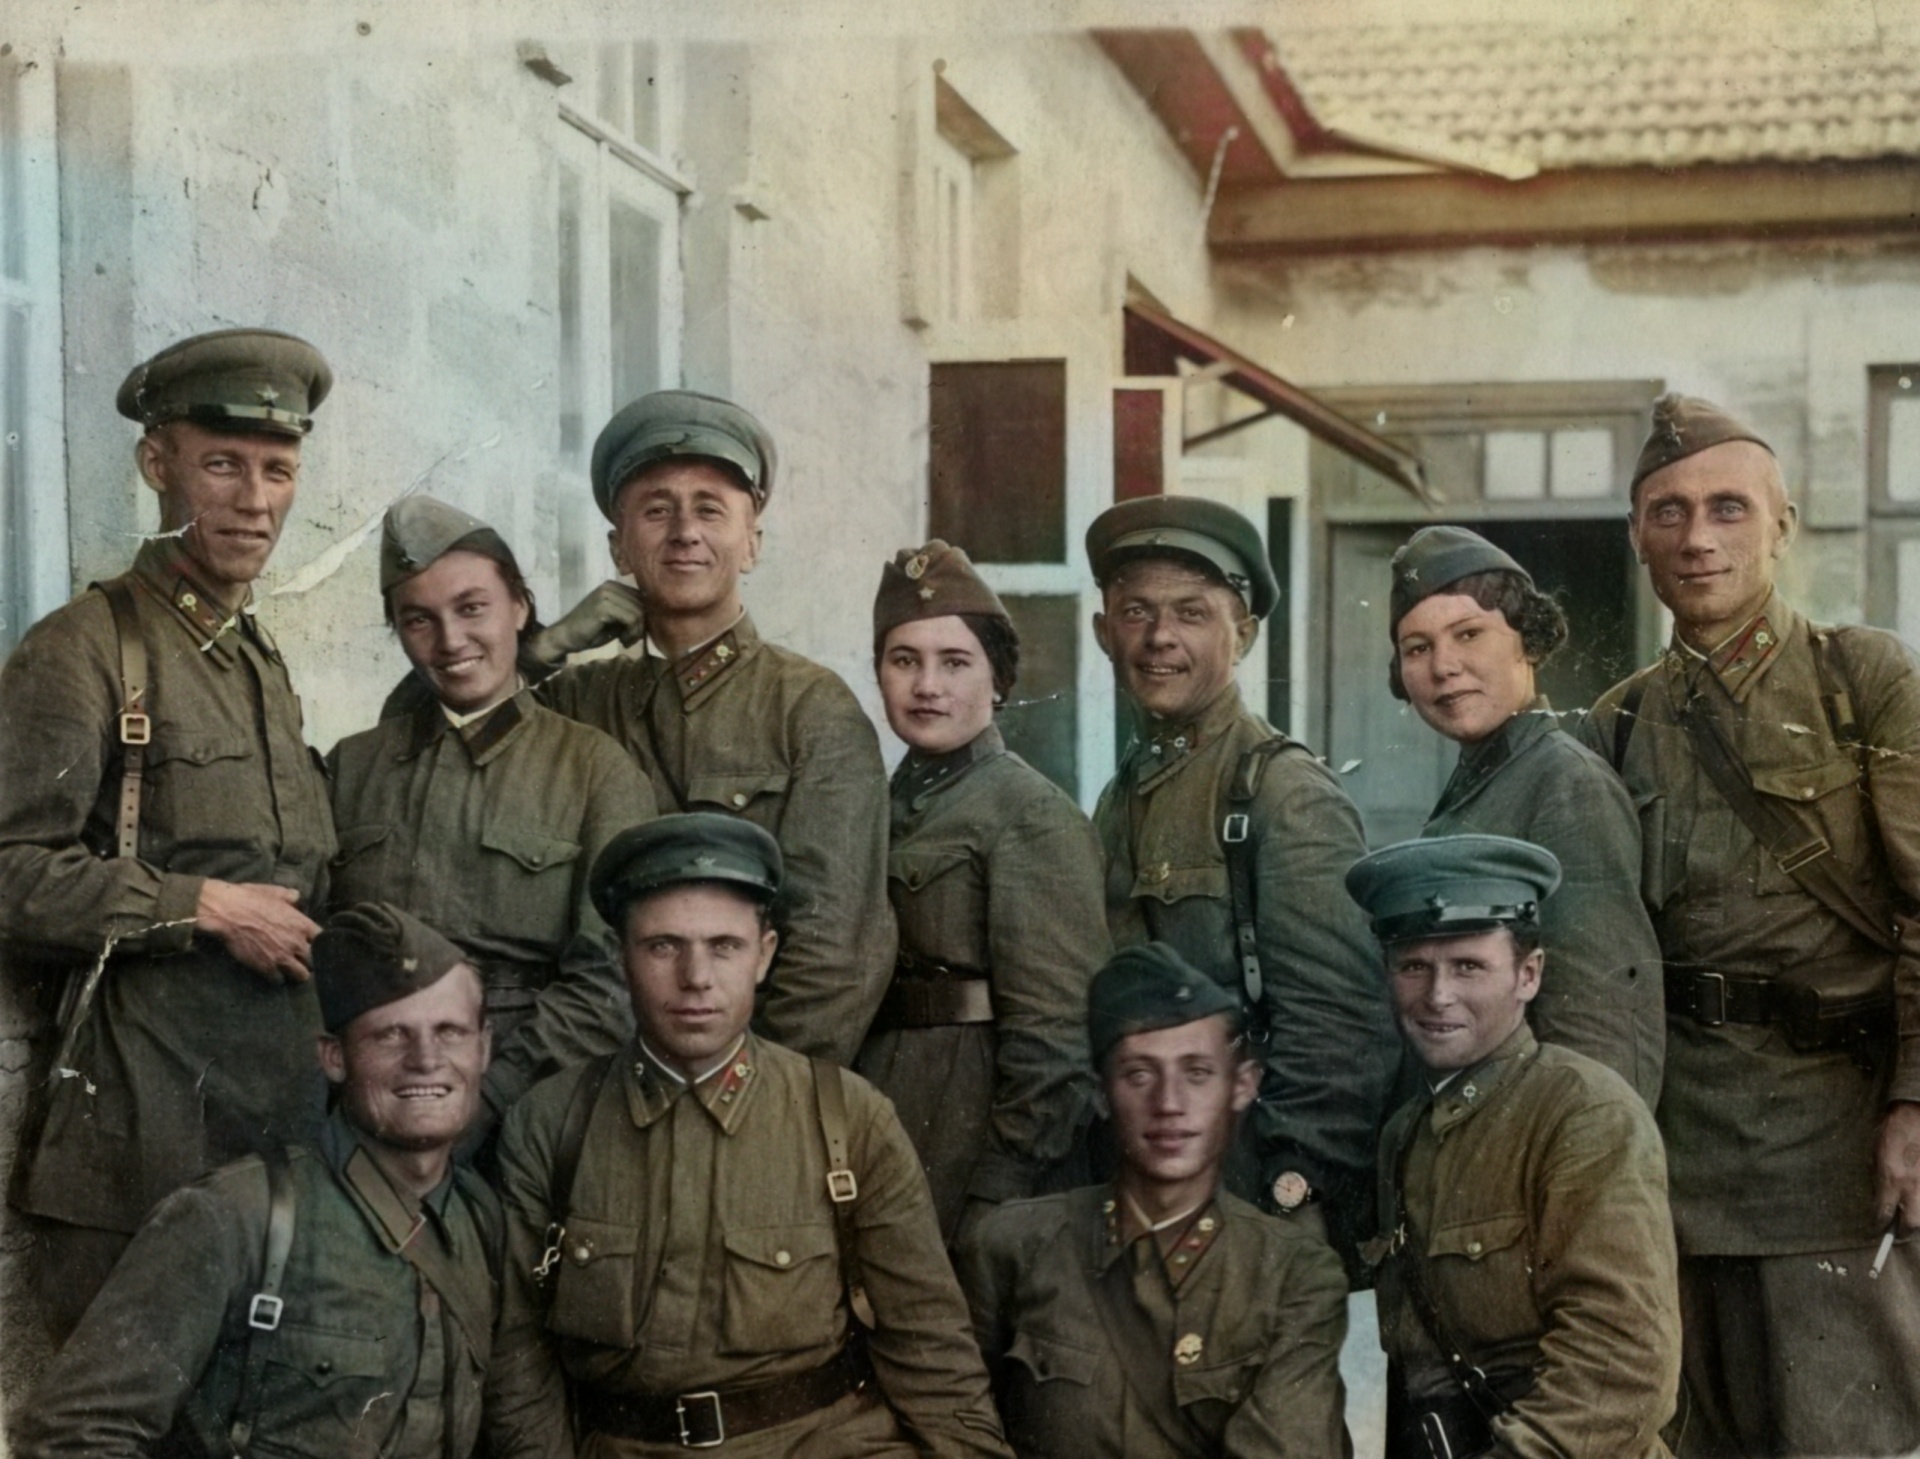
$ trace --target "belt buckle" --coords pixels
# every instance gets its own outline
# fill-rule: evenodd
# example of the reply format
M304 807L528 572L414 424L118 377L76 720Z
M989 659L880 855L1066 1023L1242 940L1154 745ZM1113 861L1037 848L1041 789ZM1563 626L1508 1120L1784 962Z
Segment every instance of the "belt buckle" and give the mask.
M715 1389L680 1394L675 1400L675 1413L678 1424L680 1446L687 1448L710 1448L722 1445L726 1438L721 1397ZM714 1437L694 1439L689 1418L688 1403L705 1402L711 1404L711 1421ZM699 1416L697 1409L694 1416Z
M1456 1459L1444 1419L1438 1411L1428 1410L1420 1416L1420 1430L1431 1459Z
M1783 872L1790 875L1832 850L1831 845L1825 838L1816 836L1813 840L1779 857L1778 864Z
M1222 828L1222 840L1229 844L1238 844L1247 841L1249 830L1249 816L1245 813L1232 813L1225 817Z
M1705 1027L1718 1027L1725 1024L1727 1012L1727 981L1725 975L1719 972L1708 971L1695 973L1694 994L1694 1021ZM1710 984L1713 990L1716 1009L1710 1014L1703 1009L1703 992Z
M122 712L118 721L120 741L123 745L141 747L151 743L152 735L151 718L139 709Z
M261 1292L253 1296L248 1308L248 1326L252 1329L269 1332L278 1330L285 1302L277 1295Z

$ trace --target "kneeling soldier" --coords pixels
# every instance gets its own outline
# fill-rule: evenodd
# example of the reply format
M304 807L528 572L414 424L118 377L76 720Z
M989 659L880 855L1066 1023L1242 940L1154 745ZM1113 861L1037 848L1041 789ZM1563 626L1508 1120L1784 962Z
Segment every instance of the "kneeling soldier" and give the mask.
M640 1456L722 1445L729 1455L1000 1456L1007 1454L916 1156L888 1102L857 1076L748 1034L756 989L768 975L778 940L768 915L781 883L781 853L771 835L748 821L711 813L667 816L616 836L591 871L592 897L619 940L639 1033L625 1052L567 1070L540 1084L510 1112L499 1147L509 1226L509 1292L499 1340L509 1369L500 1407L514 1454L572 1454L568 1433L545 1418L565 1383L583 1454Z
M1538 906L1561 879L1557 860L1541 847L1504 837L1463 835L1399 843L1360 860L1346 880L1385 948L1391 994L1402 1031L1424 1067L1428 1088L1390 1119L1380 1150L1381 1238L1373 1244L1382 1339L1389 1357L1389 1459L1449 1459L1479 1454L1640 1459L1668 1454L1658 1432L1675 1408L1680 1348L1676 1263L1663 1150L1650 1111L1619 1075L1589 1057L1535 1039L1524 1018L1542 977Z
M1119 1144L1120 1168L1113 1184L997 1207L961 1247L961 1270L983 1351L989 1359L1016 1453L1026 1456L1084 1455L1110 1459L1157 1459L1161 1456L1339 1456L1348 1452L1338 1360L1346 1325L1346 1281L1340 1261L1312 1228L1263 1214L1221 1188L1221 1171L1238 1116L1254 1101L1262 1070L1246 1049L1240 1000L1160 942L1119 952L1090 984L1090 1040Z
M474 1448L497 1308L498 1203L475 1175L452 1166L449 1154L478 1109L490 1044L479 977L454 944L396 908L366 903L338 913L313 942L313 966L326 1032L319 1059L339 1098L314 1148L298 1146L228 1165L163 1200L138 1232L24 1413L15 1453L23 1458L139 1456L172 1427L167 1453L332 1455L387 1459L464 1459Z

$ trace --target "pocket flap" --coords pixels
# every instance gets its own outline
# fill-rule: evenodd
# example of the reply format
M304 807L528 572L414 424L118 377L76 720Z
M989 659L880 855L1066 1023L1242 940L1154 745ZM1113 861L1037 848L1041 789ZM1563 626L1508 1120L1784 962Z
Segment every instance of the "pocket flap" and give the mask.
M837 1247L834 1229L826 1224L736 1229L725 1233L724 1244L729 1253L753 1264L779 1271L792 1270L811 1260L836 1254Z
M1522 1212L1451 1224L1434 1232L1428 1242L1429 1257L1459 1256L1471 1261L1479 1261L1495 1253L1512 1247L1522 1239L1527 1229L1527 1218Z
M1182 1406L1205 1400L1214 1400L1231 1405L1237 1405L1244 1397L1263 1355L1258 1353L1201 1366L1174 1369L1175 1400Z
M506 827L490 827L481 836L483 847L506 854L528 871L537 872L573 861L581 854L581 845L576 841L551 836L534 829L522 829Z
M638 1250L639 1234L638 1228L571 1216L565 1223L562 1239L562 1258L569 1266L585 1268L600 1260L631 1257Z
M1148 862L1137 867L1131 896L1171 903L1192 897L1226 900L1229 894L1227 869L1223 863L1183 867L1172 866L1165 862Z
M971 861L972 852L966 846L914 846L895 849L889 857L889 875L902 882L911 890L918 890L953 869L967 865Z
M1807 764L1770 769L1753 768L1751 772L1755 788L1763 793L1801 802L1810 802L1858 781L1859 765L1849 757L1840 757Z
M222 759L247 757L255 753L255 743L243 736L213 734L163 720L156 727L145 757L149 763L180 762L196 765L203 765Z
M264 1357L270 1362L302 1374L317 1385L345 1379L382 1379L388 1376L392 1356L383 1340L372 1336L284 1321L265 1342Z
M730 812L744 811L757 797L785 793L791 777L785 770L692 776L687 783L687 799L690 808L696 805L713 805Z
M1083 1386L1092 1385L1103 1360L1103 1353L1062 1341L1050 1334L1020 1329L1015 1332L1008 1350L1008 1358L1026 1367L1038 1382L1064 1381Z
M338 850L334 859L336 863L343 863L385 840L391 832L391 828L384 824L362 824L339 829L336 834Z

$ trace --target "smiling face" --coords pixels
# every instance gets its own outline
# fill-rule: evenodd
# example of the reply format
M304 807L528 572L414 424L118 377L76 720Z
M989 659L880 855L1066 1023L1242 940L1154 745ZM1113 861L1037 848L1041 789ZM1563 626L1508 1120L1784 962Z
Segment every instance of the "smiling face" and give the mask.
M621 487L615 499L615 525L608 538L616 568L632 575L647 604L649 619L676 619L691 623L714 622L716 634L740 615L739 579L756 565L761 538L754 498L724 467L698 458L664 460L648 466Z
M419 573L393 587L389 598L394 627L407 657L446 707L462 715L486 708L511 695L517 682L518 635L529 619L529 604L513 595L498 562L483 554L457 549L444 554Z
M778 941L755 900L723 883L693 882L653 892L630 904L622 930L621 957L640 1032L652 1051L689 1079L705 1073L745 1030L753 1013L755 988L766 978Z
M1196 717L1231 684L1235 665L1253 642L1259 626L1236 593L1201 569L1173 558L1150 558L1124 565L1111 576L1103 594L1103 611L1094 616L1095 637L1117 671L1122 688L1149 716L1176 723Z
M268 432L216 432L180 419L156 428L141 438L135 454L143 477L161 497L161 530L179 533L183 550L196 563L205 585L232 608L265 569L294 501L301 456L300 439Z
M1526 1004L1538 994L1545 955L1538 949L1522 955L1512 933L1502 927L1488 931L1399 943L1387 949L1392 998L1401 1030L1429 1071L1464 1069L1483 1060L1502 1044L1523 1022Z
M897 735L922 754L939 755L968 744L991 724L995 696L991 664L975 632L957 615L904 623L888 632L880 657L878 676L888 722Z
M484 1075L490 1055L490 1031L485 1023L482 986L476 970L462 962L425 989L360 1014L336 1036L323 1036L320 1042L321 1065L329 1081L341 1088L341 1107L349 1123L379 1143L395 1149L419 1152L450 1148L467 1129L479 1107Z
M1521 634L1510 625L1501 610L1484 608L1471 596L1441 592L1421 600L1398 622L1395 637L1401 680L1410 701L1424 722L1441 734L1461 743L1475 743L1496 731L1535 698L1535 670L1527 658Z
M1772 590L1776 566L1792 538L1797 519L1770 451L1751 442L1733 440L1693 454L1648 475L1636 489L1630 535L1638 560L1647 566L1654 592L1673 614L1682 641L1699 650L1712 650L1761 611Z
M1244 1057L1223 1014L1178 1026L1129 1035L1116 1044L1105 1062L1103 1082L1120 1148L1123 1184L1150 1213L1175 1211L1206 1198L1212 1191L1233 1132L1235 1117L1251 1103L1259 1086L1260 1066Z

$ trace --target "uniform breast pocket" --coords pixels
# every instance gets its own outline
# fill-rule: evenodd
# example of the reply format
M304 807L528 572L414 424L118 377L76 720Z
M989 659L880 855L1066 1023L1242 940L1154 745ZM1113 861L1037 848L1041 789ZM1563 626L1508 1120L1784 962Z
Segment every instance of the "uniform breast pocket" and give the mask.
M1066 1341L1049 1332L1020 1329L1015 1332L1007 1352L1007 1361L1025 1370L1035 1384L1061 1384L1084 1388L1094 1384L1105 1356L1103 1352Z
M964 879L973 862L972 852L965 846L932 846L897 847L889 854L889 879L909 893L918 893L939 883L942 889Z
M842 1308L842 1280L834 1228L823 1223L734 1229L726 1232L720 1346L726 1352L745 1354L781 1352L836 1343L847 1324Z
M1860 766L1850 757L1842 756L1795 766L1750 769L1754 786L1764 804L1783 810L1805 830L1797 839L1803 844L1824 840L1842 865L1858 866L1866 852ZM1755 889L1761 895L1800 891L1799 885L1766 848L1756 846Z
M688 811L713 810L745 816L763 825L771 825L777 818L777 808L782 803L791 777L783 770L707 774L691 776L687 783Z
M1428 1241L1428 1272L1436 1303L1447 1313L1456 1332L1464 1339L1491 1342L1503 1341L1528 1328L1534 1320L1531 1298L1531 1255L1526 1214L1515 1212L1454 1222L1434 1230Z
M146 753L147 811L151 821L165 828L176 847L252 847L259 838L250 832L262 815L270 817L272 801L261 774L259 748L250 738L231 732L198 732L164 722L158 726ZM250 821L243 809L260 805Z
M1229 895L1228 875L1225 864L1175 865L1167 861L1147 861L1136 867L1131 896L1170 904L1191 898L1225 901Z
M634 1281L639 1229L570 1215L561 1241L561 1260L547 1326L558 1335L604 1346L631 1347L635 1334Z
M1256 1352L1233 1358L1208 1356L1208 1363L1174 1369L1174 1389L1176 1401L1184 1408L1208 1404L1222 1405L1214 1415L1223 1424L1227 1413L1247 1396L1260 1364L1261 1354Z
M336 903L342 904L390 896L393 878L388 863L387 846L391 839L391 828L384 824L360 824L341 827L337 833L338 849L331 862L331 893Z
M255 1446L261 1451L333 1459L343 1456L377 1455L398 1416L405 1397L398 1392L403 1356L390 1350L391 1344L378 1337L288 1321L270 1335L256 1334L256 1340L266 1343L261 1379L259 1425L264 1443Z

